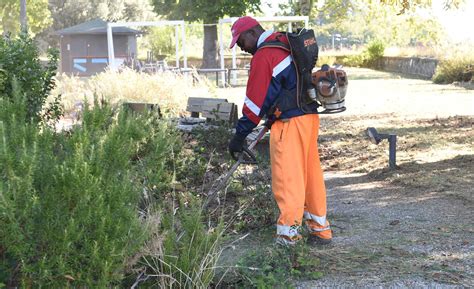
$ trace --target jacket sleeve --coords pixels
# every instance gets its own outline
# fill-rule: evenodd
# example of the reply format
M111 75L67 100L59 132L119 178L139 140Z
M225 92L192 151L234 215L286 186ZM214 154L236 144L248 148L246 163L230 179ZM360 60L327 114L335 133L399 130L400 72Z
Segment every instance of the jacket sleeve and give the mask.
M259 51L252 58L249 78L247 84L246 95L242 111L243 116L239 120L236 127L236 133L247 136L258 125L262 118L267 113L264 109L264 105L272 79L272 67L271 58L266 54Z

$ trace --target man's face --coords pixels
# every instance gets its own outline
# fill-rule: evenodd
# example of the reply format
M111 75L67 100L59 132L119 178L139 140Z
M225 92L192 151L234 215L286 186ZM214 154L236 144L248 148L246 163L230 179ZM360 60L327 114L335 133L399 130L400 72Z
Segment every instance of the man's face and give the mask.
M241 33L237 42L236 43L240 48L242 50L253 55L256 53L257 49L257 44L258 38L256 37L256 33L252 30L248 30Z

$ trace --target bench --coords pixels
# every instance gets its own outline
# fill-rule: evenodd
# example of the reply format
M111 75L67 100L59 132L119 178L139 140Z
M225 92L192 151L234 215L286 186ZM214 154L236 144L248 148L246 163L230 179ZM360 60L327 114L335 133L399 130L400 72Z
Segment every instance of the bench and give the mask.
M226 99L216 98L212 98L190 97L187 104L187 111L191 113L191 117L199 119L200 115L205 118L209 121L222 121L227 122L233 125L237 122L238 118L238 112L237 105L233 103L229 103Z

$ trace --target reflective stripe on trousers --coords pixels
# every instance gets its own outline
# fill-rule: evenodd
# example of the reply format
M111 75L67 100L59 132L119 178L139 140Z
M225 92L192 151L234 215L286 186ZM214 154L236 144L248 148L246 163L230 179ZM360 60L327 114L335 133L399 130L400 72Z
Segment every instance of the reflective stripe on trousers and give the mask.
M325 227L329 228L329 224L326 219L326 191L318 153L317 142L319 126L319 114L307 114L283 121L279 120L272 125L270 139L270 151L272 175L272 189L280 211L280 215L277 224L277 233L287 234L291 237L298 230L290 230L301 225L304 212L310 219L309 225L315 222L318 228Z

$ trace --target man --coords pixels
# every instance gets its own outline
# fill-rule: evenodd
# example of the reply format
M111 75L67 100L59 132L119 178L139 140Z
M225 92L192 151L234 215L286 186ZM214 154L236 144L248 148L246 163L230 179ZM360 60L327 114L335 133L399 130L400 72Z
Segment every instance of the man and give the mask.
M236 126L236 133L229 144L229 150L232 155L242 152L246 137L259 123L264 116L274 120L271 128L270 141L270 151L272 178L272 189L280 211L280 215L277 224L276 243L284 245L294 245L301 239L300 228L304 216L306 226L310 232L308 242L326 244L332 240L332 234L326 216L326 191L317 146L319 123L316 103L309 104L304 111L297 106L281 112L276 104L281 103L283 99L296 99L297 73L290 53L282 48L265 45L273 41L279 41L288 44L288 40L284 34L265 31L259 23L251 17L247 16L238 19L232 26L232 40L230 49L236 44L244 51L253 55L250 66L250 70L242 116Z

